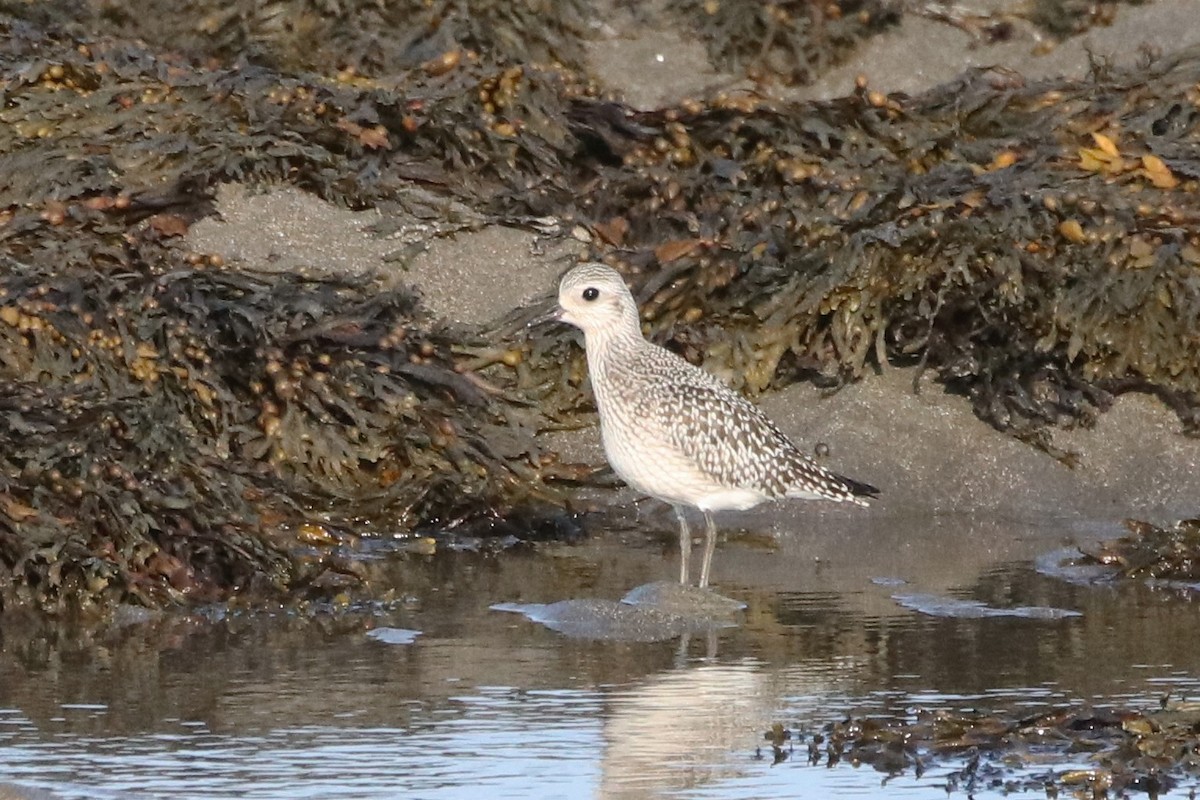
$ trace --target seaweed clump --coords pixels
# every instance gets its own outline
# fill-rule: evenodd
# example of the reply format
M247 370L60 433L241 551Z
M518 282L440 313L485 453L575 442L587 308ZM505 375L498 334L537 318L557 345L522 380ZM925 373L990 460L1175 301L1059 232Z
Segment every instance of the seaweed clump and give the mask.
M398 77L419 68L433 75L450 72L461 62L480 62L488 65L537 64L578 66L582 60L581 38L586 29L588 4L575 0L531 2L428 0L351 0L333 3L310 0L272 0L268 2L215 2L211 0L149 0L143 3L80 3L69 0L52 0L19 10L43 29L56 29L83 40L110 37L148 42L156 50L180 53L195 62L212 66L245 63L287 73L311 73L348 78Z
M224 181L289 182L345 205L429 206L429 187L470 200L470 209L512 209L514 194L530 192L530 175L563 173L545 139L565 140L564 104L586 92L564 74L483 64L480 60L409 70L405 89L366 82L292 77L260 67L202 65L125 40L78 40L51 28L0 16L1 132L0 237L8 256L0 264L0 575L0 603L28 603L54 612L74 604L213 599L243 589L302 596L354 584L360 571L331 551L339 519L399 532L493 521L520 507L534 522L553 494L542 483L552 464L533 453L527 408L507 401L460 362L461 352L484 349L470 331L447 329L427 314L411 288L296 275L260 276L227 267L219 256L185 252L178 242L193 221L210 212L216 185ZM539 108L534 125L509 118Z
M1022 3L998 4L992 8L984 7L969 9L948 0L937 0L918 9L910 9L910 13L916 13L959 26L975 37L991 41L1014 39L1019 29L1033 26L1038 30L1030 32L1041 42L1039 49L1052 47L1053 43L1085 32L1093 27L1110 25L1115 19L1121 4L1142 5L1146 0L1030 0Z
M861 40L885 30L900 21L900 4L889 0L840 0L818 3L807 0L787 0L763 3L755 0L670 0L666 10L679 22L695 29L705 43L713 63L724 71L747 75L756 81L778 80L786 84L808 84L845 59Z
M103 264L113 253L69 251L81 238L73 235L60 242L71 260L51 270L8 260L0 277L0 529L1 598L56 610L79 598L156 604L170 600L214 600L235 589L275 594L317 592L322 585L343 586L336 573L357 574L337 559L307 552L332 520L357 518L402 531L437 522L446 527L467 516L502 515L539 483L532 467L520 472L521 437L514 438L490 396L456 368L450 347L459 340L431 327L410 290L356 285L334 279L272 278L212 267L197 256L183 264L152 248L131 248L118 263ZM153 253L156 269L137 263Z
M1120 2L1124 2L1136 5L1142 4L1146 0L1054 0L1034 0L1026 12L1030 21L1053 36L1060 39L1081 33L1096 25L1107 25L1112 22Z
M1155 796L1195 779L1200 770L1196 749L1200 741L1200 710L1193 703L1164 701L1160 710L1065 708L1017 719L1001 715L922 709L910 720L852 718L833 723L801 742L810 765L865 764L892 776L911 770L918 779L931 767L963 766L945 773L945 790L968 793L999 790L1006 792L1038 791L1054 797L1058 792L1085 792L1091 797L1122 796L1137 790ZM1089 766L1072 770L1044 769L1047 751L1086 753ZM791 732L778 725L764 737L773 744L777 760L787 756Z
M1142 580L1152 579L1194 584L1200 584L1200 519L1183 519L1170 526L1160 527L1144 521L1128 519L1123 522L1129 531L1128 535L1082 548L1084 556L1075 563L1101 565L1114 570L1117 577Z
M400 206L421 187L464 200L472 208L496 212L547 213L543 188L565 173L564 156L574 153L566 107L592 90L568 73L521 66L503 67L466 59L436 70L413 68L391 83L290 75L261 67L201 65L124 40L82 40L0 16L0 73L3 77L5 106L0 111L0 166L9 178L0 189L0 208L44 207L46 203L138 197L143 208L155 205L189 221L210 212L213 187L224 180L257 183L287 182L343 205L362 207L388 202Z

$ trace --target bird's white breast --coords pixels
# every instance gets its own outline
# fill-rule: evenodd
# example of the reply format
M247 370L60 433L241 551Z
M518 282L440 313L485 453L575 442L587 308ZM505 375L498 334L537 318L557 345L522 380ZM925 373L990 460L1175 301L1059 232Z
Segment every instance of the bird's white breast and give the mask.
M613 376L605 375L596 396L601 419L601 435L606 457L618 476L637 490L671 504L693 506L708 510L740 510L750 508L769 498L759 490L724 485L673 442L669 431L661 427L663 415L654 413L653 404L663 401L661 394L644 387L640 391L636 384L636 376L622 376L621 383L630 393L622 398L612 392Z

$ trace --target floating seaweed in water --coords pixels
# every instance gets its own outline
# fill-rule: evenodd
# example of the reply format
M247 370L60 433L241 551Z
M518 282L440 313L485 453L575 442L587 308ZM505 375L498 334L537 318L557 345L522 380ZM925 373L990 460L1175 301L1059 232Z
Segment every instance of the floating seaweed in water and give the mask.
M1200 580L1200 519L1183 519L1171 526L1161 527L1139 520L1127 519L1124 523L1130 534L1083 548L1084 557L1075 563L1103 565L1114 570L1120 577L1138 579L1159 579L1197 584Z
M932 767L938 767L947 791L959 789L966 793L1000 789L1006 792L1032 791L1048 793L1086 791L1088 796L1101 797L1142 790L1152 796L1194 779L1200 767L1196 752L1200 739L1200 706L1165 698L1159 710L1064 708L1017 719L1002 714L964 713L947 710L921 710L908 719L852 718L830 724L810 736L790 736L789 752L779 746L788 731L779 724L765 735L779 756L790 754L790 748L806 753L809 764L832 767L843 762L856 766L866 765L891 776L910 772L918 779ZM1048 751L1087 753L1090 768L1048 770L1043 767ZM947 773L941 770L963 764Z

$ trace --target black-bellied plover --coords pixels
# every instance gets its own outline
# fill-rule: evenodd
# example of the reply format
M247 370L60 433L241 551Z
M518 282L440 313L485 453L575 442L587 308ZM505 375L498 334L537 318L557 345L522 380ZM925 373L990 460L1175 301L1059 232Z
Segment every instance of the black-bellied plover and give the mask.
M643 337L636 302L619 273L603 264L585 263L570 270L560 281L557 318L583 329L590 378L600 417L601 435L606 457L617 475L636 490L671 504L679 521L681 557L680 582L687 584L691 539L684 508L695 507L703 513L706 525L705 549L698 586L707 586L716 536L712 511L745 510L768 500L783 498L822 499L866 505L866 499L879 493L873 486L840 476L814 463L795 446L763 412L708 373Z

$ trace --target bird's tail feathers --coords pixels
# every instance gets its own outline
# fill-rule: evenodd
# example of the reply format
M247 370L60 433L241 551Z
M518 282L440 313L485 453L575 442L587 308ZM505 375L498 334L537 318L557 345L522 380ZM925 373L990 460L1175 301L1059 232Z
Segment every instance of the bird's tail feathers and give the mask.
M835 475L849 493L849 495L846 499L859 505L865 506L869 504L869 500L878 497L881 492L875 486L840 475Z

